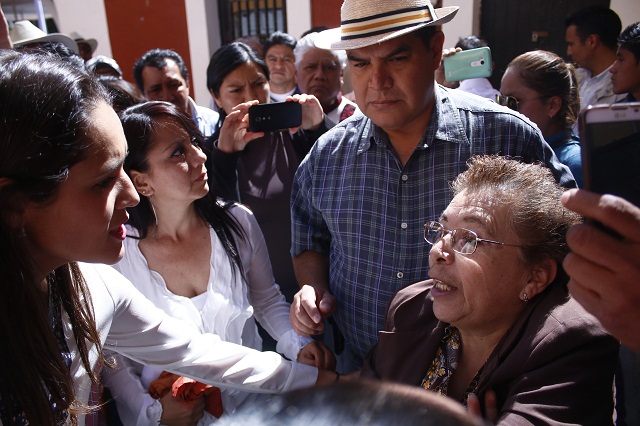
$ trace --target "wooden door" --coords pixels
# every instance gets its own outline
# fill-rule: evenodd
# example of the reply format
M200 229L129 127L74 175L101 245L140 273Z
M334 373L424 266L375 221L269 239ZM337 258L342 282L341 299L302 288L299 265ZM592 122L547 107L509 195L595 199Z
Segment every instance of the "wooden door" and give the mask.
M564 22L566 17L572 13L584 7L595 4L599 4L609 7L609 0L540 0L536 2L507 0L483 0L481 12L481 32L480 36L486 40L491 49L495 66L491 81L495 88L500 88L500 80L508 63L517 56L527 51L540 49L554 52L566 59L565 27Z

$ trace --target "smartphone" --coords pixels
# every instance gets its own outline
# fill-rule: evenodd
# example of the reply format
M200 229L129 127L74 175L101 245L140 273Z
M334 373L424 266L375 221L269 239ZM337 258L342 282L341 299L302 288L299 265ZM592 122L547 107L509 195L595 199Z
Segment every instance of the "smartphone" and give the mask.
M640 207L640 102L590 106L580 114L581 142L581 150L584 188L594 192L611 194L619 196ZM618 235L609 229L606 230L613 235ZM598 226L604 228L600 223L594 223Z
M480 48L465 50L443 58L443 64L445 77L447 81L451 82L469 79L473 78L490 77L492 73L492 61L490 47L480 47Z
M292 128L300 126L302 122L302 109L300 104L296 102L277 102L275 103L269 103L254 105L250 107L248 111L249 115L249 126L248 130L251 132L262 132L280 130Z
M640 102L589 106L580 116L583 172L585 189L600 193L610 193L624 198L640 207Z

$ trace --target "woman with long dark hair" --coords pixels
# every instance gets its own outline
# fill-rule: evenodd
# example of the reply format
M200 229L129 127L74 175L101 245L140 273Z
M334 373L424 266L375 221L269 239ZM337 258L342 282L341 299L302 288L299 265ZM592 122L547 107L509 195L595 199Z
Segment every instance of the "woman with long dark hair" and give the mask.
M207 71L207 86L221 112L221 124L218 132L212 135L207 143L212 151L207 164L212 191L224 198L238 201L248 206L254 214L263 232L273 267L275 279L290 303L299 288L295 277L290 253L291 237L290 204L291 185L298 166L317 138L334 125L325 121L321 105L316 97L309 95L294 95L288 100L301 103L303 114L302 127L295 131L248 132L248 110L250 106L269 102L269 73L264 61L248 46L240 42L234 42L220 47L211 58Z
M127 226L124 258L114 266L157 306L173 317L187 321L198 331L214 333L223 340L261 350L262 343L256 328L256 319L278 343L277 350L290 359L325 368L334 367L334 357L324 345L296 334L289 321L289 305L275 283L262 233L253 215L243 206L218 199L209 191L202 135L191 119L168 102L147 102L127 109L120 115L130 150L123 166L140 195L141 201L137 206L130 208L131 218ZM178 420L198 418L203 413L204 404L185 405L183 401L168 394L157 400L152 398L148 390L156 380L164 380L162 369L134 365L126 370L124 360L119 360L120 368L106 371L106 382L115 398L121 418L125 424L178 424ZM229 413L246 400L254 400L257 396L237 390L221 389L222 412ZM207 425L216 420L214 413L206 411L198 424ZM131 375L131 368L140 373ZM181 379L173 376L169 381Z
M98 382L93 368L98 361L107 367L112 363L101 354L104 347L140 361L214 385L266 392L274 392L335 380L335 374L284 360L276 353L264 353L222 341L215 335L202 335L167 316L139 293L129 282L111 267L78 262L115 263L122 257L128 208L138 204L138 195L122 167L127 149L122 127L103 88L84 71L51 55L5 51L0 53L0 229L0 417L3 424L51 425L84 423L92 383Z

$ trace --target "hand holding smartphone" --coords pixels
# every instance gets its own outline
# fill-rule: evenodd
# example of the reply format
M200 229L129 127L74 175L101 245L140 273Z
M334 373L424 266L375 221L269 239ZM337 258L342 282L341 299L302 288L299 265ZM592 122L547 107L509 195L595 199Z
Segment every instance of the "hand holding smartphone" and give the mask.
M490 47L482 47L478 48L461 51L443 58L444 74L446 80L451 82L469 79L473 78L490 77L492 73L492 61Z
M274 103L267 103L250 106L248 111L249 117L249 124L248 131L253 132L260 132L273 131L299 127L302 122L302 106L297 102L278 102Z

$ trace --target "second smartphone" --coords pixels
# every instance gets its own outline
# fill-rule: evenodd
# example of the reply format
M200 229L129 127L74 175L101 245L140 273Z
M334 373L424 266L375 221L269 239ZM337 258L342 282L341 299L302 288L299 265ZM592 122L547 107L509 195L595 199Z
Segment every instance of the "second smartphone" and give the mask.
M302 109L300 104L296 102L278 102L274 103L269 103L254 105L250 107L248 111L249 115L249 126L248 130L251 132L260 132L282 130L300 126L302 122Z

